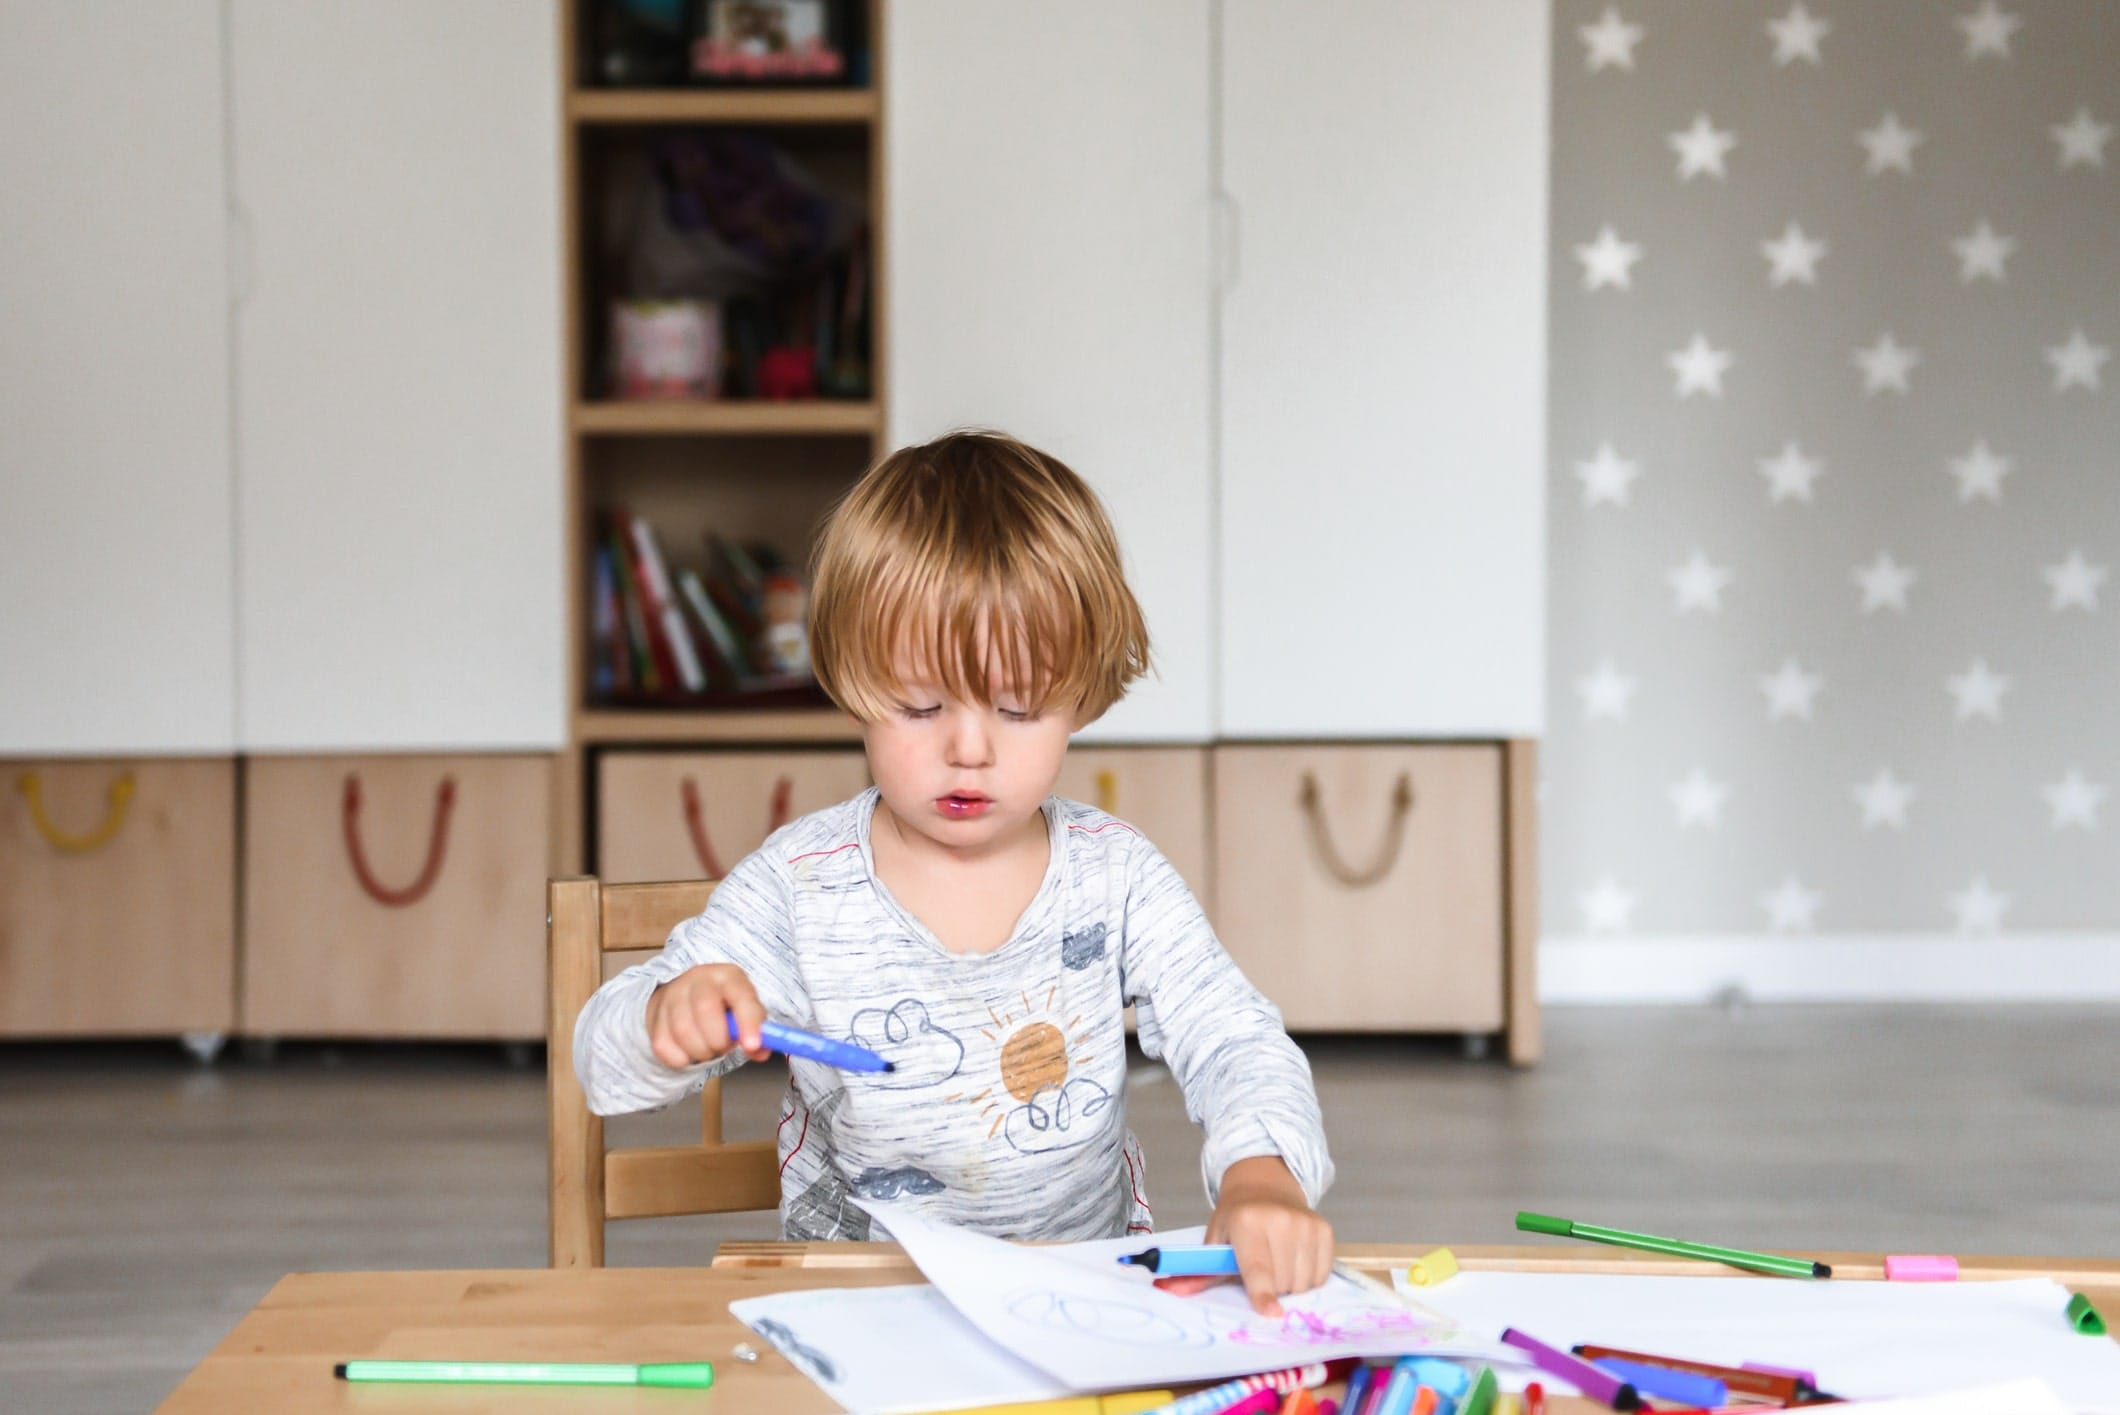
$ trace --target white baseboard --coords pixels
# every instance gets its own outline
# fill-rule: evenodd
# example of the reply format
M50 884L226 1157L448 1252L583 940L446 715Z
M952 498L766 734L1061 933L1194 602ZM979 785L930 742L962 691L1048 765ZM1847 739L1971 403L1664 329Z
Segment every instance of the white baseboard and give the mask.
M1555 1004L1706 1003L1739 988L1751 1000L1766 1002L2120 1002L2120 932L2085 931L1964 936L1943 933L1663 935L1640 936L1566 935L1544 937L1539 956L1540 1001Z

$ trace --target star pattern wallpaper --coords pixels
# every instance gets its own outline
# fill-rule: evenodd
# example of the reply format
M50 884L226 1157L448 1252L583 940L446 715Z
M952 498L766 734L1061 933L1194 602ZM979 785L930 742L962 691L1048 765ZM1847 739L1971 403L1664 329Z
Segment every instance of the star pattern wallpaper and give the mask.
M2120 929L2120 588L2120 366L2120 4L2096 0L1563 0L1555 5L1550 408L1551 698L1542 761L1544 915L1549 937L1929 934L1977 937Z

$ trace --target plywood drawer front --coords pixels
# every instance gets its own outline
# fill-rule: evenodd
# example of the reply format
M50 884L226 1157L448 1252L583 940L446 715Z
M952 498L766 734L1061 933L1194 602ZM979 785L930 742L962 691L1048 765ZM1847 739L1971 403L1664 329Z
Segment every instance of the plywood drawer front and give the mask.
M719 877L755 848L782 823L857 795L870 783L861 751L832 750L811 752L725 751L691 753L615 752L601 756L597 774L597 874L611 882Z
M245 928L242 1017L243 1030L257 1034L386 1037L538 1038L544 1034L545 964L544 883L547 873L550 759L545 756L317 756L253 759L245 766Z
M1396 1031L1497 1029L1503 1024L1502 751L1500 745L1370 746L1219 747L1215 766L1215 830L1220 936L1246 973L1282 1010L1291 1028Z
M175 760L0 761L0 1031L5 1036L172 1034L186 1030L225 1031L233 1024L235 905L235 766L228 758Z
M1094 805L1134 826L1167 857L1211 915L1213 876L1208 837L1208 756L1205 748L1108 748L1076 746L1068 752L1055 791L1060 796Z

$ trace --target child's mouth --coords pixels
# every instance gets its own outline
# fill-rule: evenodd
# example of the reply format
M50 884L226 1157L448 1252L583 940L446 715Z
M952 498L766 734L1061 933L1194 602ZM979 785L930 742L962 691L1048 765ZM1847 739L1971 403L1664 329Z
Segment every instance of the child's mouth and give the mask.
M976 793L953 793L937 799L938 810L947 817L962 819L973 818L983 814L993 807L992 799Z

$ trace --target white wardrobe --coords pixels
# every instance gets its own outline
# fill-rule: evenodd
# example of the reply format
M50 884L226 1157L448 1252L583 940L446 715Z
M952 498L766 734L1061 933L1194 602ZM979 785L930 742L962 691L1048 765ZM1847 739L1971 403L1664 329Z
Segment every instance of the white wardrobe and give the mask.
M1201 761L1195 819L1209 859L1193 879L1232 952L1298 1028L1504 1032L1513 1059L1536 1056L1532 747L1544 715L1544 451L1548 11L1539 1L1219 0L1000 8L973 0L926 0L890 7L891 441L915 441L964 422L994 424L1049 448L1093 481L1111 509L1156 640L1157 675L1084 736L1117 765L1132 750L1172 781L1173 753ZM1167 788L1156 799L1165 818L1182 812Z
M0 1L0 280L0 752L9 789L0 832L0 1035L250 1030L272 1033L538 1036L549 756L562 740L556 21L551 4L496 0L291 7L263 0ZM237 898L238 799L246 892Z

